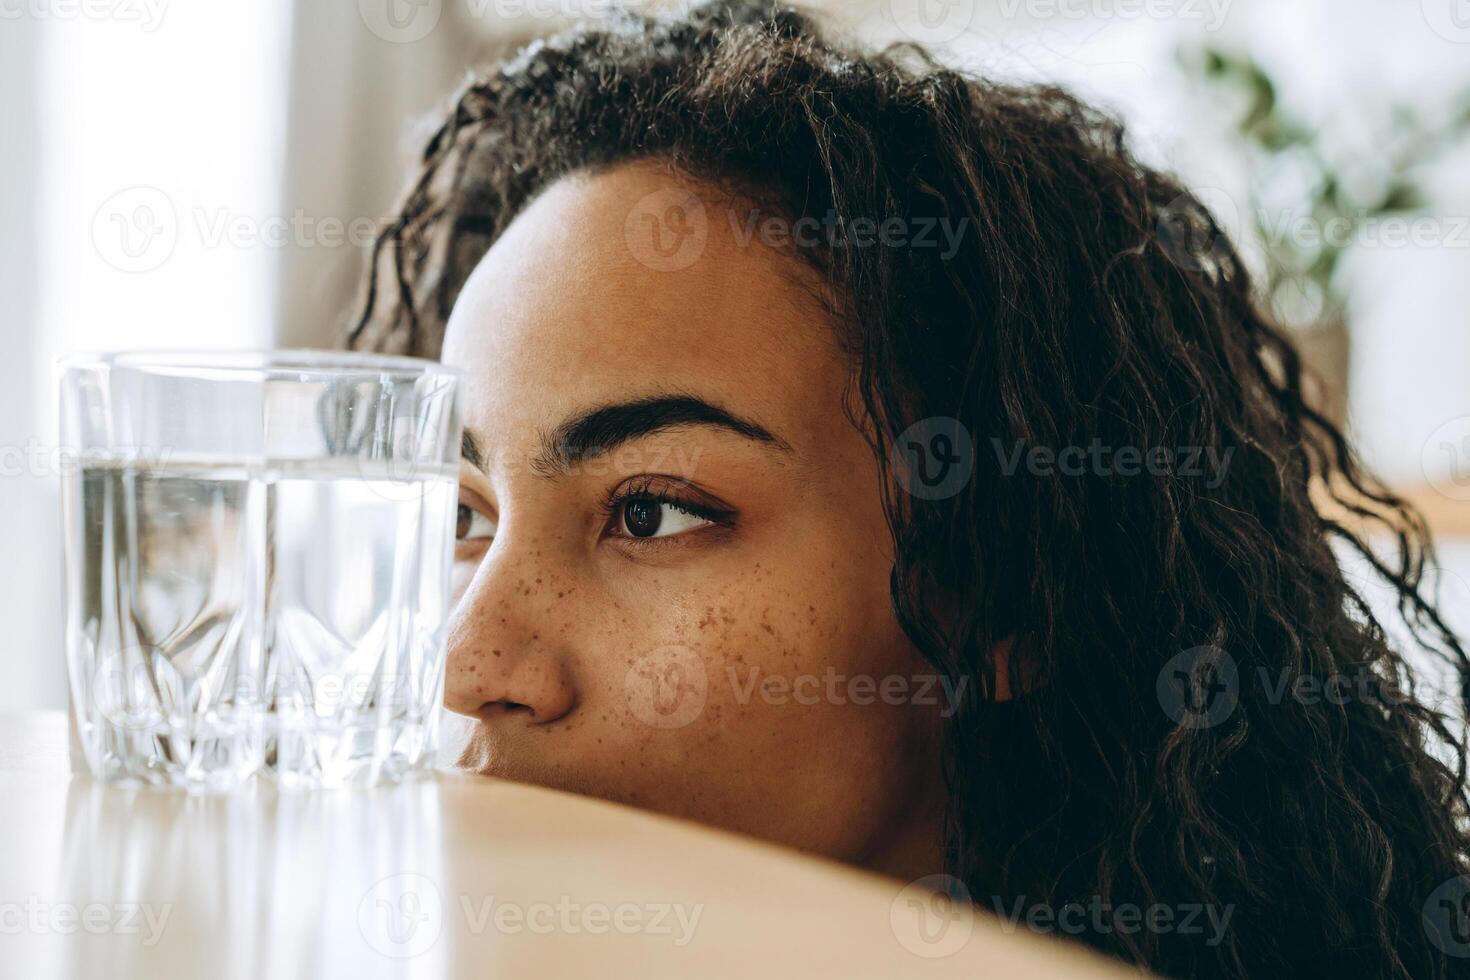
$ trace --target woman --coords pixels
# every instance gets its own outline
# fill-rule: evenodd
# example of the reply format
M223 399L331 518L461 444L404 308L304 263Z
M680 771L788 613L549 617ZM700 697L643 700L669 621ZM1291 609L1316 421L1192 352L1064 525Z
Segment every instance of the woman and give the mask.
M1396 589L1414 639L1466 679L1467 657L1420 588L1429 542L1419 517L1359 468L1337 428L1305 403L1299 356L1257 305L1238 254L1179 183L1132 160L1117 125L1055 89L1000 86L938 69L915 50L854 54L784 8L735 3L564 35L470 82L425 152L422 171L378 247L354 346L439 357L466 370L466 435L446 703L475 724L461 763L482 772L585 792L711 823L913 880L937 873L984 908L1085 941L1166 975L1444 977L1454 966L1467 847L1464 749L1453 722L1412 692L1408 668L1339 566L1333 547L1360 554ZM1368 551L1367 530L1397 537L1392 561ZM1129 928L1120 909L1166 909Z

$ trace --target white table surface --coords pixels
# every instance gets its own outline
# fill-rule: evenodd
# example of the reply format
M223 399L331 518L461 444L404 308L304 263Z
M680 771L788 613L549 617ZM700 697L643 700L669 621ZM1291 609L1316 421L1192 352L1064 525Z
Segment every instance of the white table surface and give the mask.
M64 713L0 714L0 977L194 978L584 976L1082 977L1126 975L1063 940L1027 935L893 881L701 827L554 791L447 773L384 789L282 793L264 784L234 796L206 796L109 786L70 774Z

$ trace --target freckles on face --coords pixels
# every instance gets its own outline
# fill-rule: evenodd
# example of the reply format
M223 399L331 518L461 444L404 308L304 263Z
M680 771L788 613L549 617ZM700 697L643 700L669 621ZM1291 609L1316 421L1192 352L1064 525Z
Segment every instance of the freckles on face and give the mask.
M465 369L466 444L445 703L476 723L461 762L481 771L575 790L696 818L839 857L855 858L871 848L936 780L932 714L907 704L849 697L853 678L910 677L927 669L898 626L888 601L889 541L872 453L843 410L851 375L809 272L798 260L732 234L748 206L647 163L555 183L519 215L466 283L448 328L443 359ZM703 215L698 249L674 262L642 236L646 218L667 215L672 200L682 216Z

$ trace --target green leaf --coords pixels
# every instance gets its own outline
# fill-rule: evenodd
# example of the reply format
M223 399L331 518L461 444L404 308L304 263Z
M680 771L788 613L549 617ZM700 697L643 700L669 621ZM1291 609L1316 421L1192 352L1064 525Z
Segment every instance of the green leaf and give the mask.
M1328 172L1325 177L1319 192L1318 198L1329 212L1335 214L1341 211L1340 184L1336 174Z
M1426 202L1418 188L1406 183L1398 183L1391 186L1375 209L1378 212L1394 212L1415 210L1423 208Z
M1245 129L1250 129L1262 123L1275 112L1277 101L1276 87L1270 77L1260 65L1252 61L1245 67L1247 80L1252 94L1252 106L1241 126Z

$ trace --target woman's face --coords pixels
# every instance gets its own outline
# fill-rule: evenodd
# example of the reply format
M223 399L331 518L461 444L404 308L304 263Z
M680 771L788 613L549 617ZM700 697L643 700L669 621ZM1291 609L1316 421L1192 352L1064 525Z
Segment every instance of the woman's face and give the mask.
M804 264L746 234L748 208L650 163L555 183L522 213L483 259L456 302L442 358L464 370L466 431L446 693L448 709L473 721L460 762L476 771L624 801L899 873L938 868L938 727L946 705L944 691L898 626L887 595L891 553L873 454L842 408L849 371Z

